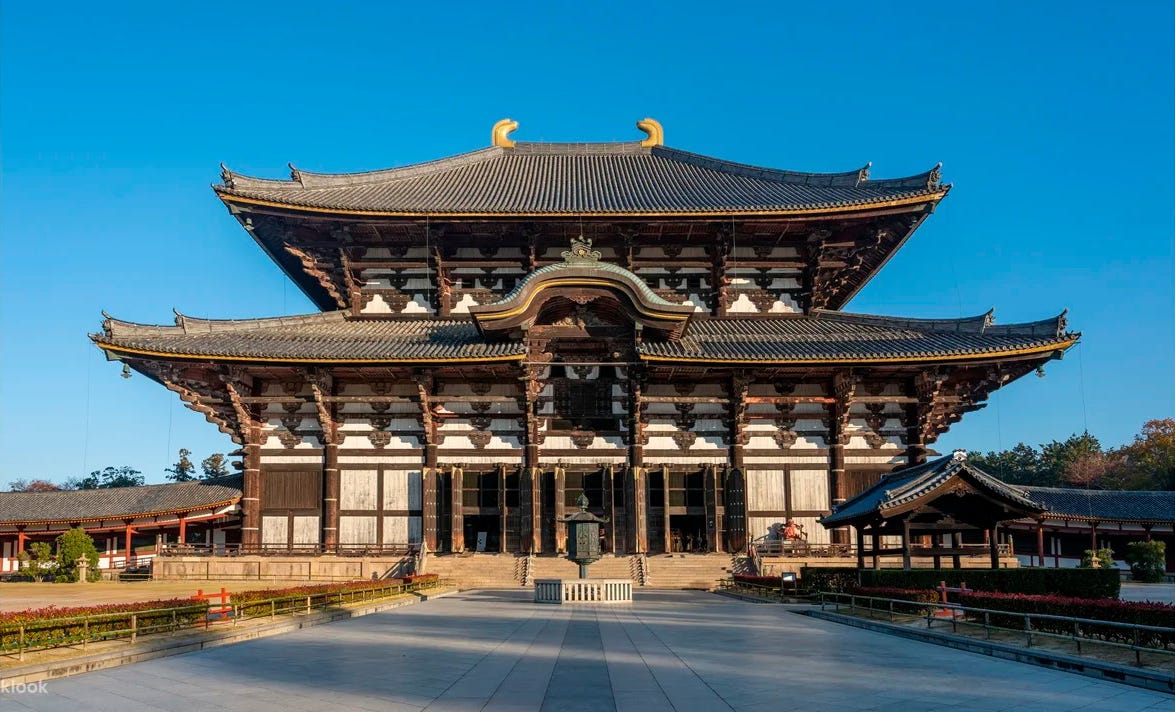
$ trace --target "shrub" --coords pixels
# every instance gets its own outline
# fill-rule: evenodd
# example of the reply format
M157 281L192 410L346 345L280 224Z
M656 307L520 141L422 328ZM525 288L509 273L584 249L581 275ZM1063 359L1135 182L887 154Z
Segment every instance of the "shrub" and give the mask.
M801 581L806 589L813 592L842 592L850 590L858 585L858 572L857 568L837 567L802 567L800 574Z
M1166 568L1166 543L1161 541L1140 541L1128 543L1125 559L1131 568L1133 579L1137 581L1156 583L1163 580Z
M1175 605L1160 603L1123 601L1111 599L1090 599L1051 595L1039 596L990 592L973 592L958 595L963 606L991 609L1021 614L1025 613L1044 614L1170 628L1175 628ZM1133 629L1086 624L1081 626L1082 633L1087 636L1118 643L1134 643ZM1073 624L1068 622L1033 618L1032 623L1034 630L1071 635L1074 631ZM1165 647L1175 644L1175 633L1167 633L1142 631L1138 644L1151 647ZM995 625L1017 629L1024 629L1023 615L997 615L990 616L990 622Z
M1101 548L1094 550L1085 550L1081 564L1081 568L1110 569L1115 569L1112 549L1108 548Z
M87 580L92 581L100 580L101 572L98 567L99 555L92 538L87 534L83 528L78 527L67 531L56 538L57 548L58 573L56 580L60 582L78 581L78 573L77 561L81 558L86 558L88 562L88 569Z
M18 560L20 564L20 578L36 582L42 582L46 578L55 574L57 566L57 562L53 556L51 546L46 542L33 542L29 546L27 551L23 551L18 554Z
M1117 598L1120 591L1120 578L1116 569L1078 569L1011 568L1007 569L914 569L910 570L890 569L865 569L860 571L860 584L867 587L888 586L906 589L932 589L944 580L949 587L959 587L964 582L971 590L1042 595L1051 594L1083 598Z
M272 599L293 599L310 597L313 604L315 598L320 603L326 603L331 596L342 593L351 593L384 589L401 584L414 584L418 587L426 587L437 582L439 578L438 574L421 574L399 579L389 579L320 584L280 588L251 590L232 594L232 602L240 613L248 615L264 614L270 610L268 602Z

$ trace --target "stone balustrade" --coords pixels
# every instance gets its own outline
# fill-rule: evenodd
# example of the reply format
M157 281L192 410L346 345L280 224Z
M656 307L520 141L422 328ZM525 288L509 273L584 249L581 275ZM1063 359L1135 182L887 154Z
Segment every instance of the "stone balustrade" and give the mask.
M560 604L569 603L619 603L632 601L632 581L627 579L536 579L534 583L535 595L535 602Z

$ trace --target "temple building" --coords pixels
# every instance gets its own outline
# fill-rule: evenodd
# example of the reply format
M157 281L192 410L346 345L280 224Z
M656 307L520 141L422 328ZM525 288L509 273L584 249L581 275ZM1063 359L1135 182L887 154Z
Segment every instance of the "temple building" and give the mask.
M321 311L304 316L215 321L177 314L174 326L139 325L108 317L93 339L108 357L160 383L243 447L240 549L346 553L422 545L432 552L492 551L549 554L566 551L564 516L581 492L607 519L603 547L613 553L738 552L789 518L804 528L812 544L850 544L848 528L825 530L816 520L902 465L923 463L936 438L1000 387L1060 357L1078 340L1062 315L1031 323L996 326L991 313L963 319L922 319L858 314L842 310L948 195L938 167L906 178L874 179L868 167L835 174L792 172L735 163L666 147L660 123L645 119L642 140L614 143L525 143L511 138L516 122L495 124L490 147L415 165L366 173L322 174L292 168L289 180L255 179L224 169L215 193L242 227Z

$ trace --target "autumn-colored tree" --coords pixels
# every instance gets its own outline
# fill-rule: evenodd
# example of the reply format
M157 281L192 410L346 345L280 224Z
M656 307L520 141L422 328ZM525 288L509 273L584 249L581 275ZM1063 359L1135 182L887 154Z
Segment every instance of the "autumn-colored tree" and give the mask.
M1121 449L1129 468L1148 484L1147 489L1175 490L1175 419L1167 418L1148 421L1143 425L1142 432L1136 436L1134 442Z
M20 479L9 482L9 491L14 492L42 492L57 491L62 489L62 487L48 480L42 479L33 479L29 480L23 479Z

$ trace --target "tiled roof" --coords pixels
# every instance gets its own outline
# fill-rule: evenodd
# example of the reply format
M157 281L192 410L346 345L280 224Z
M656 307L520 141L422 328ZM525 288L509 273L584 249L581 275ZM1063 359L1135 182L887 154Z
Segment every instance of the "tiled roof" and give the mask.
M796 316L702 319L692 322L684 337L675 342L646 342L640 346L643 355L664 359L735 361L855 361L965 357L1056 347L1061 350L1079 335L1066 332L1065 314L1038 322L1000 326L991 325L991 313L968 319L907 319L816 310L811 317Z
M514 342L486 343L470 320L392 319L347 319L347 314L341 311L301 316L245 320L203 320L179 315L176 326L148 326L108 319L104 323L104 333L91 335L98 345L124 351L169 355L223 357L245 360L250 358L307 361L438 361L458 359L503 360L525 353L525 346Z
M842 526L857 519L876 514L884 516L886 511L902 506L928 495L954 477L958 477L1019 509L1037 513L1042 507L1026 496L1020 489L1009 485L969 463L965 457L951 455L924 464L898 471L885 476L873 486L837 507L833 513L819 520L826 527Z
M765 362L823 362L968 358L1028 351L1067 348L1078 335L1065 331L1064 316L1020 325L990 326L988 316L958 320L918 320L817 311L812 316L788 315L747 318L700 318L692 321L680 341L645 341L639 346L642 356L659 359ZM338 311L303 316L219 321L177 316L177 326L147 326L107 318L103 333L90 336L101 346L117 351L164 355L307 361L387 361L507 360L525 355L525 344L514 341L485 341L471 320L348 318L347 312Z
M1093 521L1125 521L1167 523L1175 522L1175 491L1125 491L1038 487L1025 486L1020 488L1032 499L1044 507L1046 516L1064 519L1075 519Z
M662 146L643 147L638 143L518 143L512 148L491 147L430 162L386 170L347 174L317 174L293 168L289 181L252 178L223 170L223 185L214 187L223 199L241 198L319 210L364 211L398 214L515 214L644 213L663 214L816 211L907 201L940 199L950 187L941 185L939 168L906 178L871 181L868 167L844 173L825 174L784 171L733 163Z
M211 480L132 487L44 492L14 492L0 493L0 523L7 524L54 522L66 523L87 520L104 520L130 518L136 515L196 510L233 504L241 498L241 475Z

